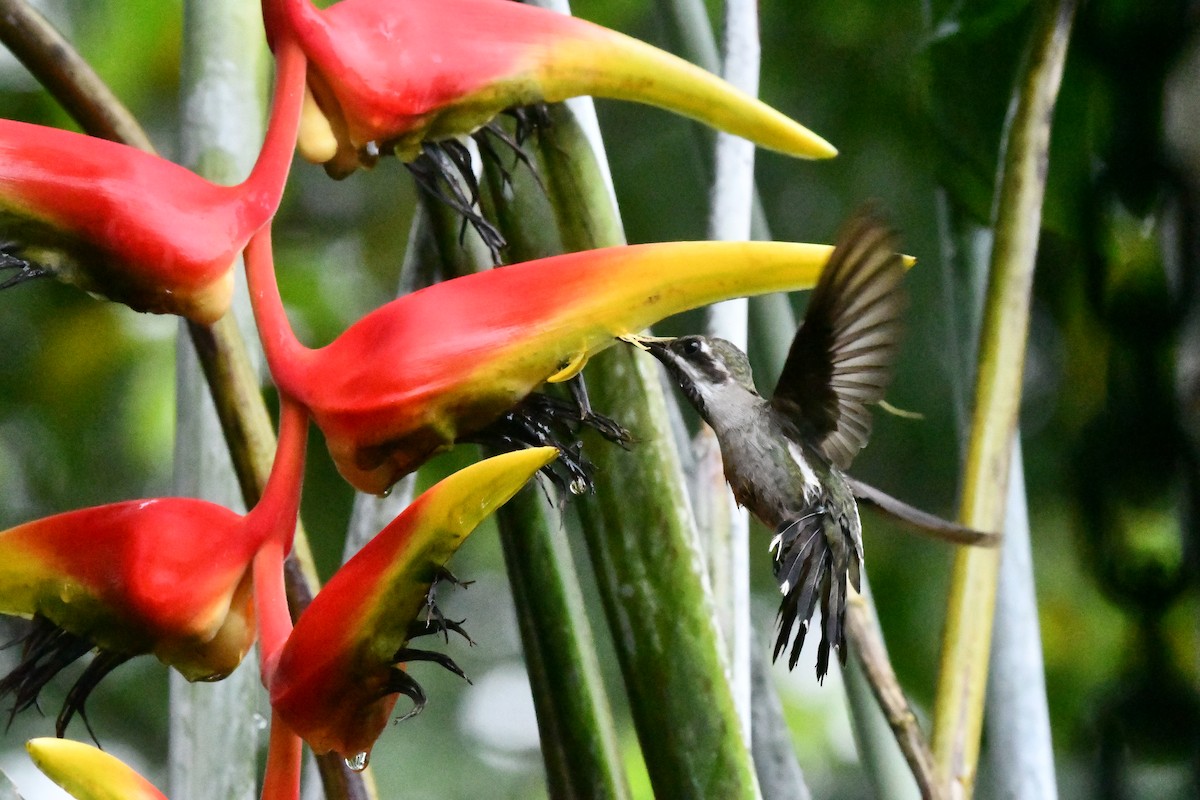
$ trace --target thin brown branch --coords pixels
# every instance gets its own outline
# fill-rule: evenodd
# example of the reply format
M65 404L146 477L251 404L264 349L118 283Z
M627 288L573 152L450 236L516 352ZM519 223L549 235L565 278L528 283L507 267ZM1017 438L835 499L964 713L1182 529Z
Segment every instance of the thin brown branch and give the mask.
M0 0L0 40L63 107L89 134L130 145L146 151L154 150L150 140L132 115L61 33L25 0Z
M872 604L867 597L852 591L847 606L847 634L853 653L861 663L871 689L893 732L900 748L911 770L924 800L938 800L946 796L937 782L934 758L928 741L921 729L917 718L906 698L893 670Z

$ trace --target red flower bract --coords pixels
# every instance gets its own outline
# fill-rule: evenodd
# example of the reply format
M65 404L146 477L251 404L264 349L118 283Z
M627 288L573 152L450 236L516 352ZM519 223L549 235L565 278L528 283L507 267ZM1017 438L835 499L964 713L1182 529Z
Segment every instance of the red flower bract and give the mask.
M786 117L691 64L634 39L576 18L509 0L344 0L320 12L307 0L263 0L268 36L295 35L310 60L308 83L314 99L300 137L300 152L339 177L374 161L378 153L393 148L404 161L420 153L421 143L471 133L506 108L585 95L631 100L667 108L789 154L812 158L832 157L837 152L827 142Z
M490 458L460 470L427 490L335 574L300 617L267 680L272 706L281 719L318 753L333 752L362 763L386 724L400 692L408 694L420 706L425 697L400 664L424 656L451 666L449 659L405 648L421 609L430 603L430 588L451 556L476 526L513 496L533 474L557 456L553 447L526 449ZM427 632L436 633L442 629L431 625Z
M0 119L0 234L11 241L19 257L45 267L65 281L143 311L178 314L200 322L212 322L224 314L232 297L232 265L250 236L268 221L278 206L291 161L303 92L304 59L297 47L284 43L279 47L276 95L268 133L261 155L248 180L236 186L218 186L173 163L128 146L75 133Z
M635 333L663 318L685 310L732 297L812 287L831 249L827 246L783 243L672 243L609 248L532 261L443 282L394 301L367 315L327 346L313 351L297 342L286 319L274 277L267 229L252 239L246 257L251 295L271 372L279 388L306 406L322 433L341 474L358 489L378 494L436 453L485 428L546 381L564 380L582 369L589 357L615 343L614 337Z
M60 736L74 712L81 709L89 691L105 673L132 656L150 652L191 680L216 680L229 674L239 663L255 639L251 562L261 546L273 537L289 548L299 503L307 424L305 411L288 400L281 418L280 445L268 484L259 503L245 517L211 502L185 498L166 498L124 502L55 515L0 532L0 613L34 617L40 623L31 636L44 646L27 647L25 661L0 683L0 693L14 692L18 710L33 703L42 686L53 674L94 646L109 656L93 660L70 696L58 723Z

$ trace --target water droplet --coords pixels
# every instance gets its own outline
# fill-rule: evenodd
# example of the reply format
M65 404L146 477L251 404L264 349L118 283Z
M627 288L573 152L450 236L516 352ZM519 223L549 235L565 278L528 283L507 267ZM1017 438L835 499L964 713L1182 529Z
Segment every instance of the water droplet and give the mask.
M377 495L381 499L385 499L389 497L393 491L393 487L389 486L382 491Z
M579 477L571 481L569 488L570 492L575 495L582 495L588 492L588 484L585 478Z
M352 758L345 760L346 767L355 772L361 772L367 768L369 761L369 752L365 751L359 753Z
M262 731L268 729L268 721L266 717L259 713L254 713L252 717L252 723L255 729L255 730Z

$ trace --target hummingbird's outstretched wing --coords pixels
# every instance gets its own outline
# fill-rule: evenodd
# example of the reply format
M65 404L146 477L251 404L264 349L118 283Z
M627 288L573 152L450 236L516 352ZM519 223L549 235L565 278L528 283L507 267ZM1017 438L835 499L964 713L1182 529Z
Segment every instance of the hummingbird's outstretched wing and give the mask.
M868 405L881 399L891 376L891 366L897 352L907 298L902 286L905 269L893 232L869 212L859 212L847 223L809 301L806 317L793 342L771 403L816 438L818 448L837 468L845 470L866 442L872 425Z

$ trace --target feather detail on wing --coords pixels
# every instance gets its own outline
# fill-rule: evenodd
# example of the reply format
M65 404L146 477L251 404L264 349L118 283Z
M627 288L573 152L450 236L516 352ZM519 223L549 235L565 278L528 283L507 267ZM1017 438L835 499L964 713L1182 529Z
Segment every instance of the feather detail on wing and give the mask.
M907 298L902 286L905 269L893 232L871 214L860 212L846 225L812 295L803 325L794 339L772 402L777 409L817 436L820 450L838 469L846 469L868 439L872 422L868 406L881 399L891 378L891 366L897 352Z

